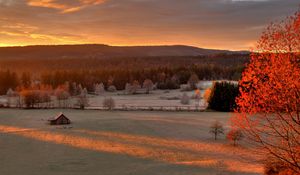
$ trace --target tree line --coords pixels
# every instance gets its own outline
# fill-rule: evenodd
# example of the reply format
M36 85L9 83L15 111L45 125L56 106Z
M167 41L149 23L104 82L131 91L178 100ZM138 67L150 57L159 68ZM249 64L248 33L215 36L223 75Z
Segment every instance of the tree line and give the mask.
M19 75L15 72L9 70L5 71L0 71L0 93L5 94L9 88L15 89L20 86L25 87L29 87L30 84L35 83L40 83L44 85L49 85L55 88L67 82L80 84L88 89L88 91L94 91L94 85L98 83L104 83L106 90L111 85L115 86L117 90L124 90L127 83L133 83L134 81L141 85L147 79L149 79L156 83L158 89L178 89L181 84L186 84L191 76L191 75L196 74L200 80L225 79L232 80L238 79L240 75L240 68L225 68L214 66L191 66L193 67L170 68L157 68L137 70L96 70L88 71L90 70L76 71L65 71L45 72L37 76L29 72L25 72Z

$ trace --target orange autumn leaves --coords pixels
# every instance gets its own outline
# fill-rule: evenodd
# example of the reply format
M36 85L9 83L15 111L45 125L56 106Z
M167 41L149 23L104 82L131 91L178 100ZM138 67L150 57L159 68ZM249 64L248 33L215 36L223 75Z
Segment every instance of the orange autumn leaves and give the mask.
M263 148L267 156L273 156L281 160L297 172L300 172L300 113L300 42L300 11L293 16L288 18L284 21L279 23L272 23L266 30L258 42L257 47L251 54L251 60L243 74L240 84L240 89L241 95L236 101L239 106L237 110L238 114L233 118L233 123L238 127L242 128L249 138L254 144Z

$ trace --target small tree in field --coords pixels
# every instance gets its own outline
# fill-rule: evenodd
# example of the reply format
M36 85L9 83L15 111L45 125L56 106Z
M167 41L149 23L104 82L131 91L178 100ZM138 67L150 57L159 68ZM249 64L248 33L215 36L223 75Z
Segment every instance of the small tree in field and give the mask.
M190 97L186 94L188 93L183 93L182 97L181 98L181 104L188 105L190 102Z
M115 108L115 103L114 99L110 97L111 98L105 98L103 102L103 106L109 110L113 110L114 106Z
M17 96L14 94L16 94L10 87L7 91L6 96L7 94L7 107L10 107L12 99L12 97Z
M85 107L89 105L88 102L87 89L85 88L83 89L82 89L80 94L77 98L77 104L80 108L81 109L85 109Z
M105 92L104 86L103 83L99 83L101 84L95 84L94 91L95 91L95 95L99 95Z
M136 94L138 89L142 88L141 87L140 83L138 83L140 82L136 80L134 81L133 82L131 86L131 92L132 94Z
M39 94L37 90L29 90L25 89L27 90L23 90L20 92L26 106L26 108L34 108L37 103L38 103L39 99Z
M65 109L68 105L68 101L70 97L70 93L66 90L69 88L59 87L55 90L55 95L58 101L59 108L60 107L64 107Z
M148 79L146 79L143 83L143 88L147 89L146 90L146 93L149 94L152 89L153 91L153 85L154 87L152 80Z
M223 126L220 122L216 121L211 125L210 130L209 132L214 135L214 139L217 140L217 137L222 134L222 135L224 134L224 130Z
M232 141L234 146L237 146L237 142L239 141L244 137L242 131L238 129L233 129L229 131L226 136L227 140Z
M199 78L198 78L197 74L192 74L188 81L188 83L192 89L196 89L197 87L197 83L199 82Z
M280 23L275 23L270 25L263 34L251 56L251 60L243 74L240 83L240 92L241 94L237 100L237 114L232 120L234 125L240 127L247 138L251 141L254 146L257 146L262 153L272 156L288 165L291 170L296 174L300 174L300 82L300 10L293 16L288 18L284 21Z
M203 97L206 102L208 103L209 101L209 99L211 95L211 90L212 92L211 88L207 88L204 93Z

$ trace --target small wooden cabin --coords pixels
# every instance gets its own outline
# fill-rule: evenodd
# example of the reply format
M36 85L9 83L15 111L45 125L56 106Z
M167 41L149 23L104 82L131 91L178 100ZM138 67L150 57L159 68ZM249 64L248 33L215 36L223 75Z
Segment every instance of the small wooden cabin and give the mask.
M60 113L60 114L53 118L48 120L49 121L51 125L66 125L71 123L70 119L69 119L62 113Z

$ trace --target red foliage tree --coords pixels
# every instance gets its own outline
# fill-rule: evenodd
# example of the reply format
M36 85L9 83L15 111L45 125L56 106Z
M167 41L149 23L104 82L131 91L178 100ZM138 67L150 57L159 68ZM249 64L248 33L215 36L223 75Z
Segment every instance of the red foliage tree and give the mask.
M236 110L239 113L233 117L233 123L242 129L247 138L252 140L256 146L260 146L264 152L287 164L295 173L300 173L300 118L299 114L300 110L300 10L296 14L279 23L273 23L266 29L258 43L256 48L251 55L251 60L243 74L240 84L240 89L241 95L236 100L238 107Z

